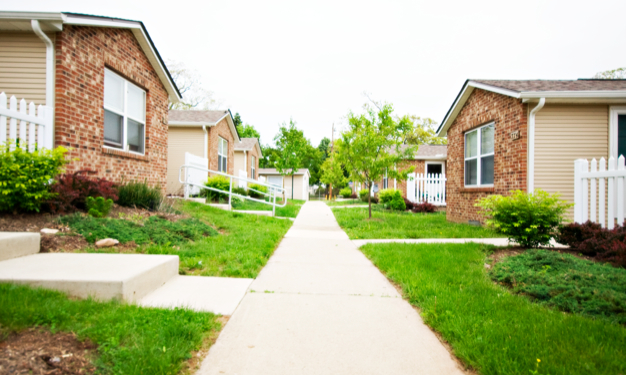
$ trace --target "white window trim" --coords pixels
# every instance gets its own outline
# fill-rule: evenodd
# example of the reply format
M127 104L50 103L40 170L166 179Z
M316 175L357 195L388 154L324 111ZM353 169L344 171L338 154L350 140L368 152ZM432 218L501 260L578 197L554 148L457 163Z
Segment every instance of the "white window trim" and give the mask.
M609 147L609 155L617 159L618 157L618 115L626 115L626 106L610 106L609 127L609 140L610 138Z
M427 161L426 163L425 161L425 166L424 173L427 173L428 167L428 165L441 165L442 167L442 174L444 175L446 174L445 169L445 163L443 162L433 162Z
M222 172L223 173L228 173L227 168L228 170L228 141L224 138L220 136L218 136L218 171ZM219 162L219 156L222 156L222 160L226 158L226 171L221 171L222 166ZM220 154L219 150L222 143L223 142L227 143L226 144L226 154Z
M105 74L107 72L116 76L123 80L124 84L124 111L120 112L104 103L103 108L108 111L115 113L123 118L122 135L122 148L102 144L104 148L114 150L121 151L144 156L146 149L146 121L145 117L147 111L144 107L144 119L139 119L127 114L128 110L127 106L128 96L128 85L133 85L144 93L144 106L147 105L146 91L130 82L123 77L109 69L105 68ZM127 135L127 119L130 119L143 125L143 152L138 152L129 150Z
M388 189L388 175L387 170L386 168L383 178L383 189Z
M251 156L251 177L252 179L256 179L256 160L255 156Z
M466 132L464 135L464 146L463 150L464 154L463 167L463 173L464 187L469 188L492 187L495 185L493 183L489 184L481 184L481 166L480 159L483 157L495 155L495 126L495 122L492 122ZM482 129L492 125L494 125L494 150L490 153L484 154L480 154L480 150L482 139ZM465 166L467 160L474 160L474 159L478 160L477 165L477 179L478 183L475 185L467 185L465 179ZM474 132L478 132L477 143L478 150L477 151L477 155L473 157L465 157L466 152L465 148L467 143L466 139L468 134L472 133ZM495 179L495 156L494 157L494 181Z

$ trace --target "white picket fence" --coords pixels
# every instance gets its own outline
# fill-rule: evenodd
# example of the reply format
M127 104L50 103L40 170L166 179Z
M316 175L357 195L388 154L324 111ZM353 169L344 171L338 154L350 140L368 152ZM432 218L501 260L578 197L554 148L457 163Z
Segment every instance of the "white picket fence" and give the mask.
M624 224L625 200L624 180L626 176L626 169L624 155L618 157L617 164L614 157L610 157L608 161L608 169L604 157L597 162L595 158L590 163L585 159L579 159L575 161L574 204L574 220L578 223L583 223L588 221L600 223L602 227L614 229L616 219L619 225Z
M412 173L408 175L407 184L407 199L416 203L427 202L436 205L446 205L446 178L445 174L421 174Z
M197 168L185 168L186 175L185 180L193 184L194 185L185 185L185 198L188 198L189 195L195 195L199 194L201 190L197 185L204 185L208 178L208 172L198 168L201 168L206 168L208 165L208 159L185 152L185 165L193 166Z
M18 102L15 96L11 96L9 100L9 105L7 109L7 97L3 91L0 95L0 144L4 144L9 140L19 140L19 146L32 151L38 148L42 148L53 149L53 112L52 108L42 105L36 106L32 101L29 105L24 98L20 100L18 110ZM7 118L8 120L8 130L7 127Z

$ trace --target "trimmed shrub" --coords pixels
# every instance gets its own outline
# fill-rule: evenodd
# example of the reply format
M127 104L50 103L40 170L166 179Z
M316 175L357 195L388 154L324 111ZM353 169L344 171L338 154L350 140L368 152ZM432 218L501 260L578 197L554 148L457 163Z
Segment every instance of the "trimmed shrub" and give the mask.
M423 202L418 204L414 204L414 206L412 210L414 213L432 213L436 212L436 206L428 202Z
M49 190L50 180L56 178L68 161L64 158L68 150L60 146L53 150L42 149L30 152L20 148L16 142L8 142L0 147L0 211L13 212L12 213L34 211L39 212L42 204L46 201L55 197L55 192ZM14 149L10 150L13 145Z
M415 208L415 203L410 201L409 199L405 198L403 198L407 210L413 210L414 206Z
M342 189L341 189L339 193L343 198L348 198L352 195L352 191L351 188L347 187Z
M356 193L352 193L350 197L352 199L357 199L359 198L357 194Z
M542 190L538 189L531 194L518 190L514 191L510 196L493 195L483 198L474 206L482 208L481 214L485 216L487 225L508 236L509 240L513 240L524 247L536 247L549 245L550 240L557 234L557 230L563 221L565 212L572 204L562 201L559 194L550 194Z
M109 213L114 203L112 199L106 199L100 196L96 198L92 197L86 197L86 205L88 212L89 216L100 218L108 216Z
M150 210L158 210L163 200L162 189L158 186L150 187L146 181L140 182L132 181L118 187L118 199L117 203L121 206L130 207L142 208Z
M394 191L392 200L389 203L390 208L393 210L398 211L406 211L406 206L403 198L401 195L400 191L396 190Z
M364 189L365 190L360 190L358 194L359 194L359 198L364 202L368 202L368 197L369 191Z
M249 184L248 187L248 195L253 198L261 199L265 198L265 195L258 192L266 193L269 191L268 187L266 186L255 184ZM253 191L252 189L256 190L257 191Z
M595 257L596 260L610 263L616 266L626 267L626 226L617 226L611 230L604 228L599 224L588 221L583 224L573 223L560 228L559 234L556 238L557 242L568 245L573 249L585 255Z
M87 197L102 197L106 199L111 199L114 201L118 199L117 190L112 182L102 178L93 178L88 176L95 174L97 171L89 170L80 170L73 173L68 173L60 175L55 184L50 187L50 191L55 194L54 198L48 200L46 203L49 210L54 213L62 213L71 212L77 209L87 210L86 201Z
M235 187L234 187L232 191L234 194L238 194L244 196L248 196L248 192L245 188Z
M391 188L387 188L389 189L384 189L380 191L379 190L378 197L379 201L381 204L385 204L389 203L395 198L396 194L396 193L401 197L399 190Z
M218 175L209 177L205 185L205 186L224 191L228 192L230 188L230 179L225 176ZM216 202L223 201L228 199L228 193L221 193L207 189L203 189L201 193L203 196L207 197L207 200L211 202Z

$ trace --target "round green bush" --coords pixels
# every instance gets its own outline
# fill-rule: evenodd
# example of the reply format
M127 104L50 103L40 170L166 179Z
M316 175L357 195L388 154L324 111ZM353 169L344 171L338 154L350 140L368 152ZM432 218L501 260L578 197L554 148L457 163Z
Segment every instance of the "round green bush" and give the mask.
M400 191L396 190L393 193L393 197L389 203L389 207L393 210L400 211L406 211L406 205L402 196L401 195Z
M350 198L352 194L352 192L351 188L347 187L340 190L340 195L344 198Z

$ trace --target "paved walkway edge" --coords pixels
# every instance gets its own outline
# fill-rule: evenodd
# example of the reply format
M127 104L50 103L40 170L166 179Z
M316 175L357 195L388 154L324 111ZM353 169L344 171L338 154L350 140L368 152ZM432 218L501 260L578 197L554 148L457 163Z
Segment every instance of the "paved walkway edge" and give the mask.
M431 239L374 239L352 240L352 243L359 248L367 244L374 243L394 243L417 244L444 243L455 243L459 244L466 243L480 243L503 247L508 246L513 246L517 245L506 238L463 238L459 239L455 238L433 238ZM567 248L569 247L558 243L552 240L550 245L556 248Z

